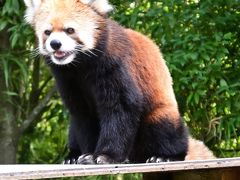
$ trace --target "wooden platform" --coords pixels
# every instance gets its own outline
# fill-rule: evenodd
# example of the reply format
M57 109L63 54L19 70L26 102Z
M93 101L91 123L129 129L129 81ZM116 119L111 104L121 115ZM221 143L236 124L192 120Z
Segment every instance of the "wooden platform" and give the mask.
M230 158L226 159L219 159L203 161L195 161L173 162L160 163L148 164L125 164L103 165L0 165L0 180L17 179L36 179L53 178L64 177L87 176L91 176L113 174L140 173L144 173L144 179L160 179L160 177L167 179L171 176L171 179L178 180L178 179L185 180L204 180L202 179L211 180L240 180L240 158Z

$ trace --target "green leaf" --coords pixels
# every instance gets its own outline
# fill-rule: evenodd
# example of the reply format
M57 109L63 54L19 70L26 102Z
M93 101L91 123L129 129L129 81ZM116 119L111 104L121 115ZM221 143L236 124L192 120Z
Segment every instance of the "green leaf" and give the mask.
M227 82L223 79L221 79L220 82L220 86L223 87L228 87L228 86Z
M209 55L204 53L200 55L202 56L201 57L206 60L209 61L210 59Z
M6 29L6 27L8 23L7 21L6 21L1 22L0 20L0 31L2 31L5 27Z
M10 96L17 96L19 95L15 92L7 91L5 93Z
M224 39L226 40L230 40L232 37L232 33L230 32L225 34L224 35Z

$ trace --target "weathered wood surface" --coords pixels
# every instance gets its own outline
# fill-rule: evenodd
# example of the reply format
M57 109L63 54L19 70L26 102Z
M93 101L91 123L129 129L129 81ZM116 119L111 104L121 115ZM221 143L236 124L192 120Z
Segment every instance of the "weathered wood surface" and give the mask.
M208 169L200 169L186 171L182 171L163 173L153 173L147 174L149 173L144 174L144 180L240 180L240 168L233 167L235 168L228 168Z
M200 161L169 162L164 163L142 164L125 164L103 165L0 165L0 179L4 180L13 179L39 179L50 178L65 177L86 176L90 176L112 174L140 173L149 173L151 178L147 178L148 174L145 179L150 179L154 179L151 173L156 172L159 172L163 174L167 173L173 175L172 179L176 180L180 179L185 180L204 180L204 178L207 180L216 180L212 178L219 176L218 180L240 180L240 158L228 158L226 159L220 159ZM224 178L225 174L228 174L227 178ZM233 178L229 179L230 174Z

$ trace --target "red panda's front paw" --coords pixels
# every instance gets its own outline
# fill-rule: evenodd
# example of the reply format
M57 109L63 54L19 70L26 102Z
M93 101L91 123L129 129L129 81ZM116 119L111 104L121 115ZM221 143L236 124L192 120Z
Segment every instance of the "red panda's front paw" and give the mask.
M106 155L101 155L97 156L95 160L96 164L112 164L116 163L113 159Z
M117 161L113 159L106 155L101 155L97 156L95 160L96 164L120 164L121 163L122 164L129 163L129 160L127 159L122 162Z
M92 154L84 154L80 156L79 156L77 160L76 159L76 164L95 164L94 158Z
M146 163L155 163L168 162L170 161L170 159L164 158L154 156L152 157L148 159L147 159Z
M76 164L111 164L115 163L115 161L106 155L103 155L95 156L91 154L84 154L80 156L79 156L77 160L76 159Z

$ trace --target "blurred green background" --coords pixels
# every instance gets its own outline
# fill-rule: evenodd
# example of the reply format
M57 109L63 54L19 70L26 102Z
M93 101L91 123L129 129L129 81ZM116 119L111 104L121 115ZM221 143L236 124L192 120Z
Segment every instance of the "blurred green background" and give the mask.
M132 0L128 1L118 0L110 0L116 9L109 15L124 26L134 29L150 37L158 44L171 71L174 82L174 88L181 112L190 129L191 134L196 138L204 141L214 152L217 157L232 157L240 155L240 0L164 0L160 1L146 0ZM68 112L64 108L54 87L54 81L43 59L35 54L36 42L32 28L24 22L23 16L25 7L22 0L0 0L0 155L0 164L19 163L60 163L67 151ZM138 175L128 177L131 179L138 178Z

